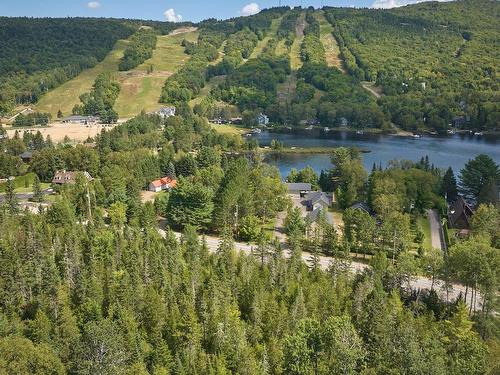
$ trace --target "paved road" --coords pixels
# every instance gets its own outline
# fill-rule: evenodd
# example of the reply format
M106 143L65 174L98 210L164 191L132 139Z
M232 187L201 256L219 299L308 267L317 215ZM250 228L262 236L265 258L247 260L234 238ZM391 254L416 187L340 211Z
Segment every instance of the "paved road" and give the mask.
M33 192L29 192L25 193L16 193L17 201L28 200L32 198L33 198L34 194ZM54 192L53 189L49 188L44 190L41 192L45 195L51 194ZM5 194L3 193L1 194L0 195L0 203L2 203L5 199Z
M435 280L433 287L441 299L445 300L448 298L451 300L458 298L459 294L465 295L465 286L458 284L453 284L452 290L447 294L443 287L444 282L440 280ZM431 279L418 276L420 277L413 277L410 281L410 287L414 289L431 289L432 283ZM206 236L205 238L209 252L216 252L219 246L220 240L218 237ZM234 245L236 250L244 253L250 255L254 246L245 243L235 242ZM334 257L320 256L319 259L320 266L323 270L327 270L335 259ZM350 268L353 272L361 272L370 266L363 263L351 261ZM312 254L306 252L302 252L302 259L306 264L311 265ZM480 296L478 296L475 308L476 310L481 309ZM158 229L159 233L165 238L166 232L162 229ZM284 256L288 258L290 254L289 250L284 250ZM179 239L182 235L179 233L175 233L176 237ZM472 302L467 301L469 305Z
M437 249L441 249L444 253L445 249L445 243L440 220L438 210L430 210L430 208L427 212L428 217L430 222L431 238L432 247Z

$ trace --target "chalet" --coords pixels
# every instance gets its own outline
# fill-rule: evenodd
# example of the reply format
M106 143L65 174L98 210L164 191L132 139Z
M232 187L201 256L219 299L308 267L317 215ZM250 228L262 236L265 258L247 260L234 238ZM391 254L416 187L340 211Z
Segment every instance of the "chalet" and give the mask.
M57 185L74 184L76 183L76 179L78 175L78 174L82 174L89 182L93 180L93 179L89 173L85 171L84 172L72 171L60 170L62 171L56 171L56 172L52 181L52 183Z
M23 162L28 163L32 160L33 154L31 151L26 151L19 155Z
M304 197L303 203L307 208L308 211L313 211L319 208L328 209L332 204L332 197L326 193L322 192L315 191L307 194Z
M176 180L169 177L163 177L163 178L156 180L152 181L148 186L148 190L154 192L159 192L165 190L170 190L176 186L177 182Z
M63 123L76 123L84 125L91 125L99 123L100 119L99 117L95 116L72 115L67 117L62 120Z
M268 125L269 123L269 117L262 113L261 112L258 116L257 114L256 120L257 124L262 126L263 125Z
M295 194L299 195L303 197L307 194L312 191L312 185L309 183L285 183L286 186L289 194Z
M162 107L157 111L154 113L156 114L163 118L166 118L170 117L175 116L176 112L176 107L172 106L168 106L170 107Z
M474 213L471 207L465 200L461 195L456 201L449 206L448 211L448 222L451 227L457 229L468 230L470 227L470 220Z
M328 212L328 209L323 207L318 207L313 210L307 213L306 218L309 222L313 223L317 222L321 215L323 215L325 220L328 224L333 225L334 223L333 218L333 214L330 212Z

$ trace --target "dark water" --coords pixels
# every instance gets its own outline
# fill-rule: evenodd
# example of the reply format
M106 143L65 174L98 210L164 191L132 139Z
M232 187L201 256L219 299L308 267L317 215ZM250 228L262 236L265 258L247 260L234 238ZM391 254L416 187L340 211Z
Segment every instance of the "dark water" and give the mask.
M446 168L451 166L457 174L468 160L482 153L487 154L500 164L500 138L492 136L477 136L466 134L443 136L423 136L419 139L395 136L366 134L361 135L351 132L336 132L311 131L298 134L280 134L264 132L253 137L258 140L261 146L268 146L273 139L279 140L287 147L337 147L341 146L356 147L371 152L363 153L364 166L370 171L374 162L385 167L390 160L399 159L418 161L423 156L428 155L431 163L440 168ZM325 154L282 154L269 156L266 161L278 167L282 176L286 177L292 168L301 169L309 165L319 173L322 169L330 168L330 156Z

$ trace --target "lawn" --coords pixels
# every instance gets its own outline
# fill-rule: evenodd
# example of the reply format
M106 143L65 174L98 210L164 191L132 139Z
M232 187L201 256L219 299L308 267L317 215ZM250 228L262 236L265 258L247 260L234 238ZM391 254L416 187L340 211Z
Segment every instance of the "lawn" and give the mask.
M83 71L76 77L44 95L35 107L37 111L52 113L53 118L55 118L59 109L66 116L70 115L74 106L80 103L79 97L84 93L90 91L97 75L101 73L117 73L119 61L128 43L126 40L119 40L111 52L107 55L105 59L92 68Z
M417 224L418 228L422 231L424 235L424 239L423 244L424 249L430 249L432 248L431 235L431 230L430 225L429 218L425 216L419 216L417 219Z
M14 183L15 193L27 193L33 191L32 187L35 175L34 173L29 173L25 175L16 177L13 181ZM0 193L5 193L7 183L3 181L0 185ZM47 183L41 183L41 189L44 190L51 186Z
M235 126L235 125L222 124L218 124L210 123L211 127L221 134L237 135L241 135L249 131L248 130L248 129Z

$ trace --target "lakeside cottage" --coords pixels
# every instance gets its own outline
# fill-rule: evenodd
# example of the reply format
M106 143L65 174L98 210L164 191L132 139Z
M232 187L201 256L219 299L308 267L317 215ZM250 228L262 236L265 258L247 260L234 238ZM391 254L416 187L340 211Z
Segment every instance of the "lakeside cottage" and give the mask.
M263 125L267 125L269 124L269 120L268 116L262 113L261 112L258 116L257 114L256 120L257 124L261 126Z
M75 184L76 182L76 178L79 173L83 174L83 175L89 182L93 180L93 179L89 173L85 171L84 172L72 171L60 170L62 171L56 171L56 172L52 181L53 184L61 185L68 184Z
M165 190L170 190L175 187L177 182L176 179L173 179L167 176L157 180L152 181L148 186L148 190L152 192L159 192Z
M470 221L474 213L472 208L465 200L462 196L459 196L457 200L448 207L448 220L450 227L455 229L468 230L470 229Z

